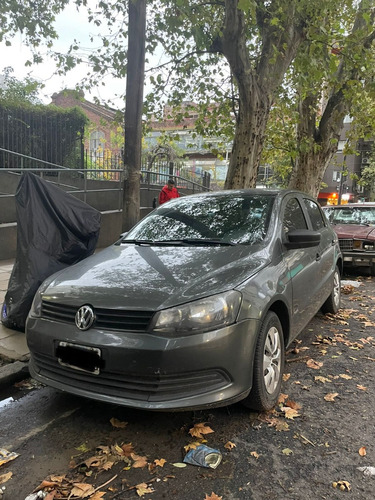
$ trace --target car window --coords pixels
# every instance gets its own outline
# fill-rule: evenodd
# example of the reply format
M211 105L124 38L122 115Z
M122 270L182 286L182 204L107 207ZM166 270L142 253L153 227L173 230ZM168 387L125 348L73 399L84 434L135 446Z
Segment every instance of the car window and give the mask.
M313 228L316 231L321 229L325 227L325 223L320 209L317 203L312 200L311 200L304 198L304 202L308 212Z
M334 224L354 224L371 225L375 225L375 207L365 207L362 206L358 207L352 207L328 208L324 210L330 222Z
M284 230L286 233L292 230L301 229L307 229L307 225L304 214L298 201L296 198L293 198L288 201L284 211L283 224Z
M158 241L189 239L212 239L227 242L246 244L254 244L264 239L267 231L275 196L265 195L254 195L238 194L234 193L227 196L191 197L184 197L167 203L158 208L131 230L123 241L130 239Z

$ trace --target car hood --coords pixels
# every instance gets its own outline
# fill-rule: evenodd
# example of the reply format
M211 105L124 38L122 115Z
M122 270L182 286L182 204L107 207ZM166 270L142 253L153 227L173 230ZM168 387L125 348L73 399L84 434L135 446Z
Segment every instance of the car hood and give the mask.
M333 227L339 238L362 239L368 239L375 240L375 226L369 226L349 224L338 224L333 226Z
M242 282L268 264L270 259L267 250L260 248L254 253L254 247L242 245L225 247L169 246L144 246L128 245L114 245L56 274L43 295L44 299L77 306L89 304L95 307L111 308L115 309L123 307L146 310L155 310L179 304L234 288Z

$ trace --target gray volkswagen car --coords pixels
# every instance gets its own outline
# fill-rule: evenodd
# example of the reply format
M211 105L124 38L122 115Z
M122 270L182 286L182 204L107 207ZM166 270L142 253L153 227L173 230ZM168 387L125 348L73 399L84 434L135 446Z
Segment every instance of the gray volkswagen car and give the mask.
M113 245L82 261L53 275L44 281L36 294L27 321L27 340L31 355L30 370L33 377L44 384L78 395L130 407L155 410L187 409L226 405L241 400L250 408L266 411L276 404L281 388L285 349L319 310L336 313L340 304L340 277L342 259L336 235L314 199L299 191L255 190L226 191L193 195L170 201L153 211Z

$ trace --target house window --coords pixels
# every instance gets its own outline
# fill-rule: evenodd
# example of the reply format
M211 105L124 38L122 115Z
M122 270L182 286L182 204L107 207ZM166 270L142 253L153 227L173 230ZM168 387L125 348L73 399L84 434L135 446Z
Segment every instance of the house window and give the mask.
M335 182L340 182L341 180L341 171L333 171L333 176L332 180Z
M338 143L337 152L342 152L347 141L343 140L339 140Z
M90 144L89 146L90 152L98 152L98 153L103 150L105 139L105 135L103 131L93 131L90 135Z

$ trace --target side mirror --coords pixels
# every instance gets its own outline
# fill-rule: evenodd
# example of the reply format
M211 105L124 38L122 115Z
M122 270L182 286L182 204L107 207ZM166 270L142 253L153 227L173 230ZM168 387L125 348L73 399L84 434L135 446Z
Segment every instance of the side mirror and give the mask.
M286 248L289 249L307 248L314 247L319 245L321 240L321 235L319 232L306 229L301 229L299 230L294 230L290 231L287 235L287 240L285 243Z

